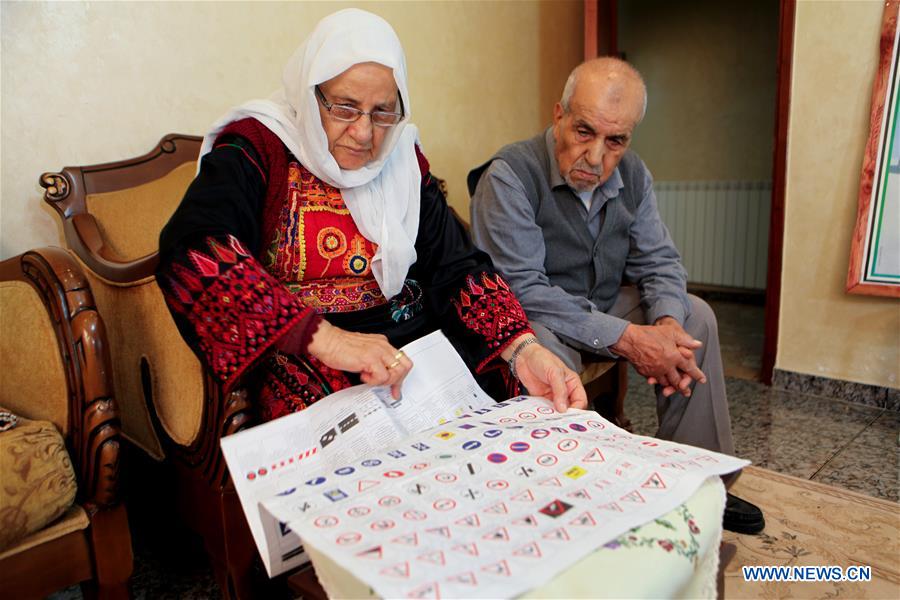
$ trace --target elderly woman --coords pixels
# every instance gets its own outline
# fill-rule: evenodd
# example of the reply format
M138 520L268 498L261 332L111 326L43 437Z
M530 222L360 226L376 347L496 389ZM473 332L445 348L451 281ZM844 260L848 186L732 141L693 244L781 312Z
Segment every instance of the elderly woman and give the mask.
M551 398L558 409L586 406L585 392L576 374L537 342L520 305L485 254L476 249L451 211L419 147L407 89L405 57L396 34L386 21L362 10L348 9L324 18L284 68L283 88L270 99L247 102L216 123L203 142L199 172L161 236L158 280L180 331L214 377L227 388L252 371L262 417L271 419L302 409L331 392L359 382L391 386L395 397L413 363L396 348L440 327L479 380L494 396L516 394L519 380L533 394Z

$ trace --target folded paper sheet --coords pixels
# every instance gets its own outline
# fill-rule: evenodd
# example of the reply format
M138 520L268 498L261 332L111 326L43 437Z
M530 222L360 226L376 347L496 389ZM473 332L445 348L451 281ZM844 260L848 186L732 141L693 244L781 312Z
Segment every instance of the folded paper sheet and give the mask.
M558 415L544 399L520 396L423 432L377 453L316 471L294 492L263 502L263 509L311 546L373 588L382 597L451 597L455 598L514 597L538 587L617 536L666 513L689 499L710 475L728 473L748 464L735 458L690 447L628 434L591 412L574 410Z
M692 496L709 476L736 471L748 462L692 447L629 434L589 411L571 410L560 415L544 398L518 397L495 404L480 392L468 372L445 354L446 339L429 337L415 342L431 350L406 349L416 363L399 404L371 388L346 390L298 413L224 439L223 446L235 483L271 575L306 559L299 542L349 571L383 597L513 597L536 588L620 534L669 512ZM411 378L421 366L422 381Z

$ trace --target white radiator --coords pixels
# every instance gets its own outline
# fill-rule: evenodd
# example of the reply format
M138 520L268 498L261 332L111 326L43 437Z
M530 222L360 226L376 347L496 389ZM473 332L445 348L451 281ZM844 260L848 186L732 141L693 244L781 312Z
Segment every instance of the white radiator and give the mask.
M770 181L662 181L654 184L661 216L682 256L691 283L736 288L765 289L770 208L772 186Z

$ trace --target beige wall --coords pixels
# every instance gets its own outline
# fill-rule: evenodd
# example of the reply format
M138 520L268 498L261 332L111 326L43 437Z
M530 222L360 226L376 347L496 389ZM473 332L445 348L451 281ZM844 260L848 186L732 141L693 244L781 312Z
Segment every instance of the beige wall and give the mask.
M849 295L844 291L851 235L854 228L861 163L869 128L871 90L876 64L883 3L876 1L853 1L833 2L801 1L797 7L793 60L787 182L785 236L779 345L776 367L791 371L896 388L900 387L900 304L897 300Z
M648 89L648 110L645 119L636 131L633 145L659 181L710 180L769 180L772 176L778 18L778 0L727 1L717 0L626 0L619 3L619 49L643 73Z
M62 243L51 209L43 205L38 178L43 171L130 157L147 152L167 132L201 133L231 106L254 97L267 96L279 83L284 62L320 18L347 4L318 2L74 3L0 3L2 27L2 111L2 166L0 176L0 259L39 245ZM569 70L580 60L582 51L582 3L575 0L560 2L389 2L355 3L385 17L395 27L407 53L414 121L419 125L424 148L435 173L449 181L451 203L464 215L468 215L465 173L505 143L530 136L546 124Z

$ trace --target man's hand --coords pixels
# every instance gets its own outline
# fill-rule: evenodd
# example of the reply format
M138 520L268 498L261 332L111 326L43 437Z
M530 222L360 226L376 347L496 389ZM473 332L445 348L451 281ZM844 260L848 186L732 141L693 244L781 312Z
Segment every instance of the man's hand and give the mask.
M552 401L557 412L564 412L569 408L587 409L587 399L585 390L577 373L568 368L558 357L538 343L527 345L516 357L515 374L531 395L540 396ZM508 361L514 349L523 341L532 335L518 337L500 356Z
M706 377L698 367L692 351L703 344L689 336L677 321L669 317L663 317L651 326L644 326L629 324L617 343L610 348L631 362L639 373L647 378L650 384L660 384L663 388L663 395L667 397L678 391L687 396L691 395L691 383L696 380L702 383L706 383Z

